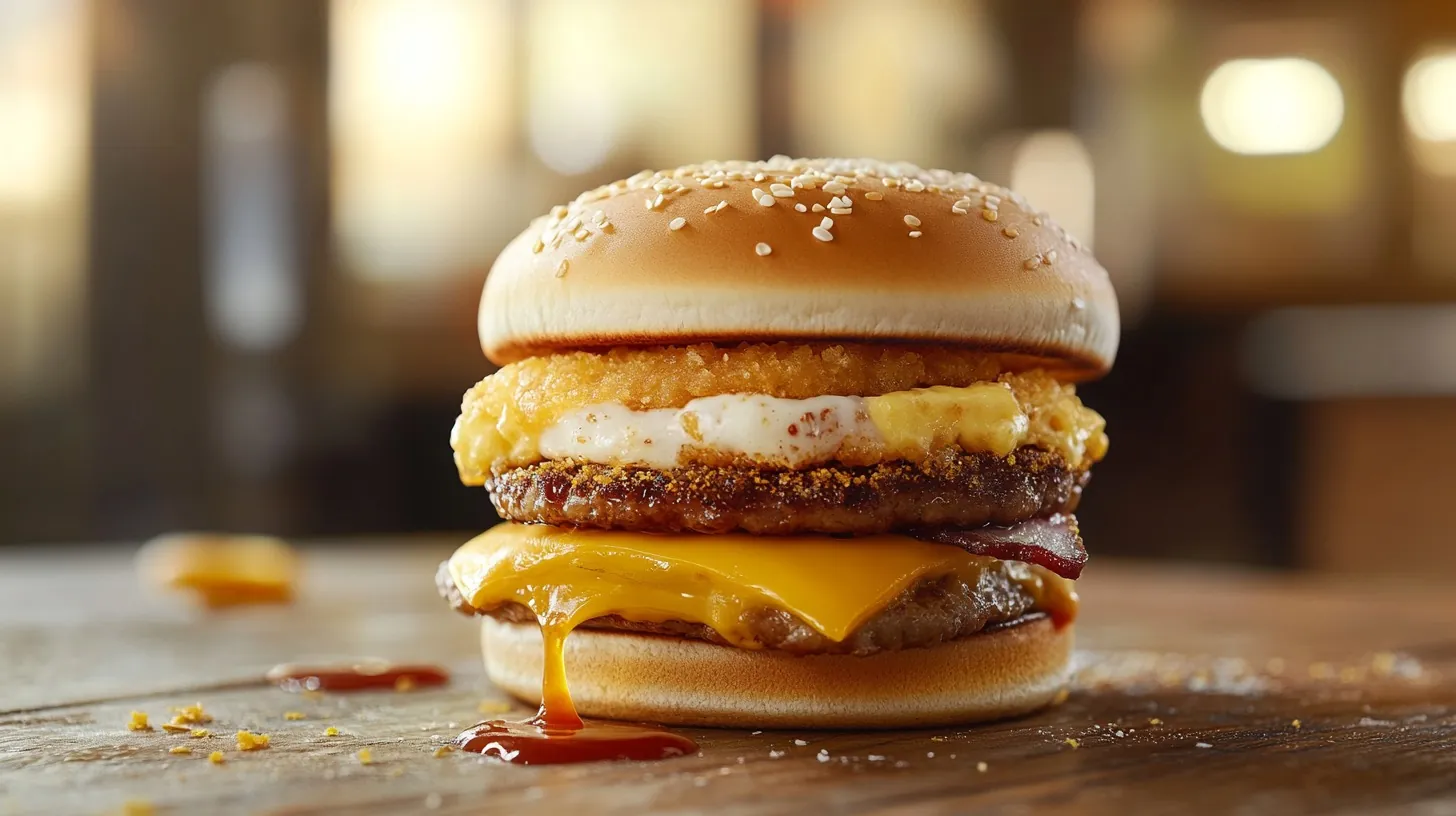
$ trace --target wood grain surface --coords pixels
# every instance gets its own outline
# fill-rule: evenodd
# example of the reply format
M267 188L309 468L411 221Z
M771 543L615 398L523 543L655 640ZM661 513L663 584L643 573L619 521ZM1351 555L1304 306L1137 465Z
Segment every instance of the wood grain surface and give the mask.
M1030 718L972 728L906 732L749 732L682 729L701 743L701 755L663 762L522 768L435 749L462 728L511 704L483 681L474 623L449 612L433 593L433 569L455 541L410 541L308 547L303 591L294 606L208 614L140 588L126 548L0 553L0 813L122 813L128 802L178 814L461 813L1031 813L1456 813L1456 584L1299 578L1197 567L1168 568L1094 561L1083 581L1077 678L1065 704ZM455 671L454 683L444 689L298 696L260 684L261 673L274 663L365 657L440 663ZM159 725L174 707L200 701L215 717L209 738L126 730L129 711L144 710ZM268 750L240 753L232 736L240 727L271 735ZM206 759L216 749L226 754L221 766Z

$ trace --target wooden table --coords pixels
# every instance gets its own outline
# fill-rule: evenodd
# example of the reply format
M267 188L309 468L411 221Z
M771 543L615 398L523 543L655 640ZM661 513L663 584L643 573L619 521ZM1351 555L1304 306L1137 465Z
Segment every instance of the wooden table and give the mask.
M1095 561L1084 581L1077 678L1066 704L1031 718L974 728L892 733L741 732L683 729L703 747L701 755L663 762L522 768L457 753L436 758L432 751L503 698L482 679L474 624L452 613L434 596L431 575L454 541L400 541L388 546L309 547L304 591L297 605L209 615L140 589L126 549L0 553L0 813L118 813L128 800L150 802L161 813L487 812L610 813L692 812L747 813L1046 811L1086 814L1225 812L1286 814L1337 811L1452 813L1456 803L1456 584L1366 586L1198 567L1165 568ZM446 689L300 698L255 681L274 662L369 655L446 664L456 675ZM144 710L158 724L173 706L197 701L216 715L211 739L126 730L129 711ZM241 754L231 736L241 726L272 735L271 749ZM226 751L223 766L207 761L211 750ZM194 749L187 757L168 753L179 744ZM362 747L372 751L372 765L356 758Z

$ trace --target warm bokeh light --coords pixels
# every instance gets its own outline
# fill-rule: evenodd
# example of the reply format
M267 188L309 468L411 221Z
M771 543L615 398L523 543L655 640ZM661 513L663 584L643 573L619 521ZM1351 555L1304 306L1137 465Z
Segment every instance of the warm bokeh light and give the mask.
M684 3L677 0L619 0L609 3L582 3L575 0L537 0L525 6L526 130L531 151L551 170L567 176L587 173L615 159L634 170L752 153L755 122L753 95L755 5L745 0L721 0L711 3ZM661 50L666 43L691 44L692 59L675 59L669 67L644 56Z
M1010 185L1040 209L1048 212L1072 234L1090 245L1094 239L1095 207L1095 175L1090 155L1079 136L1067 131L1041 131L1027 135L1015 148L1011 164Z
M333 141L336 231L345 268L365 278L385 281L444 276L488 257L494 248L480 222L490 216L491 176L510 146L513 129L511 4L506 0L436 0L425 4L402 0L336 0L330 6L330 122Z
M1418 60L1409 69L1404 77L1403 104L1407 124L1413 136L1428 141L1456 141L1456 50L1429 55Z
M1268 59L1235 59L1221 64L1210 74L1203 87L1200 106L1203 122L1210 136L1222 147L1232 152L1247 155L1271 155L1309 153L1324 147L1339 131L1344 115L1344 98L1338 82L1326 68L1308 59L1291 57Z

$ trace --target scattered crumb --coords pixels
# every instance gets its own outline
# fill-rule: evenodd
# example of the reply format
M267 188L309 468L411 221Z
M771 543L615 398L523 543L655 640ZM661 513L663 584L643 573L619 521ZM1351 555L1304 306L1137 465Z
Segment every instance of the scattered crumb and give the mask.
M169 749L169 754L180 755L189 755L192 753L191 748L183 745L178 745Z
M454 752L455 748L451 745L442 745L433 750L433 756L436 758L440 758Z
M1073 738L1068 738L1064 740L1064 743L1074 750L1078 749L1080 747L1080 743L1077 739Z
M1125 737L1125 732L1119 729L1119 730L1115 731L1114 737L1121 738Z
M1199 742L1195 743L1195 748L1206 749L1213 747L1211 744L1204 742Z
M226 760L222 751L213 751L209 756L209 761L213 764L223 764Z
M196 739L211 737L211 732L206 729L192 729L190 732L190 737Z
M131 711L127 725L128 730L135 731L152 731L153 729L149 723L149 718L146 713L139 711Z
M360 749L356 754L359 764L364 765L371 765L373 762L372 752L366 748L364 749Z
M1297 719L1292 720L1291 725L1295 730L1299 730L1303 727L1300 719L1296 718Z
M786 755L787 752L782 750L770 750L769 755L770 759L776 759L781 758Z
M1163 724L1163 720L1154 716L1153 718L1149 718L1148 723L1149 725L1153 725L1155 726Z
M822 763L828 762L832 759L827 749L821 749L816 756L817 760Z
M175 707L171 709L175 714L172 721L175 724L205 724L213 721L213 717L204 710L203 706L200 702L189 706Z
M758 736L756 735L760 735L763 733L761 730L758 730L751 732L751 735Z
M871 754L866 757L868 761L875 762L884 761L887 757L883 755L879 755Z
M161 725L161 728L168 733L189 733L192 729L188 726L169 722Z
M797 746L806 746L809 744L808 741L801 739L796 739L792 742Z
M289 711L284 713L284 719L288 721L298 721L305 720L306 716L304 713L295 711Z
M933 742L945 742L949 740L949 737L941 735L935 735L928 738Z
M239 750L244 751L248 751L261 750L269 748L270 737L265 734L255 734L246 730L239 730L236 734L236 743Z
M496 700L486 700L479 703L477 707L478 713L487 714L505 713L511 710L512 706L507 702Z
M929 758L934 758L936 754L932 751L926 753L926 757Z
M122 816L153 816L156 812L155 806L150 801L142 800L130 800L123 803L121 810Z
M984 773L988 771L989 767L988 763L981 761L977 763L976 768L978 772Z
M402 675L396 679L394 686L395 692L408 692L414 690L416 684L414 678L408 675Z
M336 727L330 726L325 729L324 734L325 736L332 737L339 736L339 731Z

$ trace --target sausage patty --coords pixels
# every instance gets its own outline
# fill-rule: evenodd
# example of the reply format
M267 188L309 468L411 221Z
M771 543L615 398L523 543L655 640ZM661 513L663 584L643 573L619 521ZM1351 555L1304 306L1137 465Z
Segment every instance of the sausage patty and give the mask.
M795 471L775 471L752 467L685 466L668 470L556 461L512 469L486 481L492 500L502 518L520 522L625 530L717 534L739 531L762 535L808 533L866 535L911 527L1003 525L1075 510L1090 471L1070 469L1059 455L1027 446L1006 457L948 449L920 465L903 461L863 467L825 466Z
M758 609L746 613L743 623L754 639L765 647L797 654L844 654L865 655L908 648L929 647L978 633L986 628L1014 622L1036 612L1033 597L1019 584L1008 579L1004 573L989 570L981 573L974 585L953 577L925 580L907 590L842 641L832 641L789 612L779 609ZM583 622L583 628L616 630L690 638L728 645L719 634L704 624L679 621L656 623L633 621L612 614ZM508 622L535 623L535 615L521 604L511 603L483 612L472 607L462 596L450 575L447 561L437 573L437 587L454 608L467 615L486 614Z

